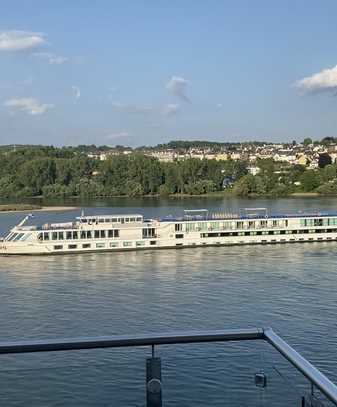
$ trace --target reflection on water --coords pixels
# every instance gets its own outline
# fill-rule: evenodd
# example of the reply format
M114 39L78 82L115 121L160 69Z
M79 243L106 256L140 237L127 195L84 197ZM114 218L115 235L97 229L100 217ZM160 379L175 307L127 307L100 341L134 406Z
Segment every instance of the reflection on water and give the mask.
M306 243L295 245L240 247L223 247L135 252L36 257L4 257L0 259L0 321L2 341L35 338L95 336L116 334L195 329L217 329L237 327L270 326L337 382L336 346L337 340L336 318L337 248L335 243ZM143 406L145 357L149 355L149 349L133 349L35 355L5 356L0 366L0 399L8 406L104 405ZM206 405L251 406L260 405L263 396L253 384L253 373L262 368L268 371L272 379L269 395L276 393L292 398L294 393L287 390L289 386L275 371L272 363L285 367L271 353L266 344L227 344L166 347L159 351L163 358L163 373L166 405L202 406ZM287 202L287 208L317 207L317 201L305 200L267 201L277 210ZM157 216L178 210L182 203L178 202L179 206L136 208L147 216ZM0 235L20 218L20 214L4 215L0 216ZM37 221L70 219L74 213L39 214L35 215ZM88 213L121 212L135 212L135 208L113 208L87 208ZM320 209L333 209L336 200L322 200ZM261 202L241 202L240 206L263 206ZM217 200L207 206L216 208L222 205Z

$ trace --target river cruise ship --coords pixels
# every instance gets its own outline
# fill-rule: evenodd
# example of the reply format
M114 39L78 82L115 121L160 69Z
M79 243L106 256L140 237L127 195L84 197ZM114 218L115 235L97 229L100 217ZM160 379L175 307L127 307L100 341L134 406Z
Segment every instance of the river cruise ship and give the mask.
M145 219L141 214L121 214L80 216L76 218L74 222L64 223L48 223L41 225L27 225L27 221L31 215L27 216L21 223L14 227L6 237L0 240L0 255L31 255L67 253L94 252L164 248L180 248L187 247L290 243L328 241L337 241L337 213L316 212L308 213L269 214L265 208L243 209L237 214L222 212L210 212L206 210L186 210L181 217L170 216L158 219Z

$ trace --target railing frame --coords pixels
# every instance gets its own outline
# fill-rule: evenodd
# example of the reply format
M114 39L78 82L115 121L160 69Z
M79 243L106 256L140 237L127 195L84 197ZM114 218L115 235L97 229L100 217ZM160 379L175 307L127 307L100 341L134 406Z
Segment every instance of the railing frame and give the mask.
M108 348L131 347L138 347L151 346L152 353L155 351L153 346L179 344L234 341L265 340L270 344L286 359L314 385L332 402L337 406L337 386L315 367L289 345L270 328L253 328L249 329L243 329L201 332L181 332L162 334L136 335L135 336L125 335L107 337L89 338L82 338L51 340L46 340L15 342L0 342L0 354L13 354L39 352L49 352Z

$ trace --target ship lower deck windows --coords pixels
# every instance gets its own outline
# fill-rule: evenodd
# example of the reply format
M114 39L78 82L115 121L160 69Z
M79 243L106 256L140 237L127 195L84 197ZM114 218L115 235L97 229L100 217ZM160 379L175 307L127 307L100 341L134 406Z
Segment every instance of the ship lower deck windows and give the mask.
M183 225L179 223L180 224L175 224L175 231L177 232L178 231L182 231L183 229Z
M87 243L83 244L82 243L82 248L85 249L91 248L91 244Z
M69 246L68 244L68 249L77 249L77 245L75 244L70 244Z
M132 246L132 242L123 242L123 246L126 247L131 247Z
M176 234L175 237L176 239L180 239L184 238L184 234Z
M63 245L56 245L52 248L54 248L54 250L62 250L63 249Z
M96 248L105 248L105 243L96 243Z
M141 247L141 246L145 246L145 242L143 241L137 241L136 244L136 246Z
M150 245L155 245L158 243L155 241L150 241Z
M120 246L119 245L119 243L117 242L110 242L110 247L113 248Z

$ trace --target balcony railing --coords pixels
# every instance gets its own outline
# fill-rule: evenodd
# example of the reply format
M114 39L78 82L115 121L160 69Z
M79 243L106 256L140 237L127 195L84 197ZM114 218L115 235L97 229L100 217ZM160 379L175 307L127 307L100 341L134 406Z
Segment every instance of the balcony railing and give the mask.
M137 335L133 336L129 335L91 338L25 341L19 342L6 342L0 343L0 355L42 352L58 352L110 348L135 347L151 347L151 356L146 359L146 380L145 393L147 407L162 407L162 391L165 386L165 377L162 381L161 358L155 356L156 349L164 345L170 345L236 341L264 341L268 343L300 373L311 385L310 396L304 395L300 397L297 404L291 404L304 407L311 406L325 406L327 401L337 406L337 386L289 345L270 328L254 328L252 329L244 329L202 332L182 332L163 334ZM262 370L254 374L255 385L261 389L267 388L268 376ZM315 392L319 392L325 398L325 402L315 397ZM224 405L232 405L228 399ZM224 388L227 383L223 383Z

